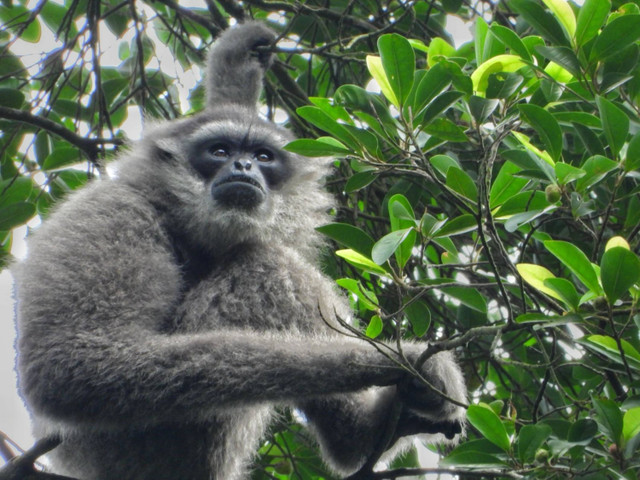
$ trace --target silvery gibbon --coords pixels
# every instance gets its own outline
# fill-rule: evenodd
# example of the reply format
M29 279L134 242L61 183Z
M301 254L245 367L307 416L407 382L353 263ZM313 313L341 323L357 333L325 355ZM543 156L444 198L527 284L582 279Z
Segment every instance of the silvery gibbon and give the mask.
M409 388L397 388L408 377L405 369L366 342L335 333L324 314L348 316L348 303L314 264L322 241L314 227L324 223L332 198L320 187L328 162L299 157L282 149L293 138L285 129L260 117L257 106L264 73L272 61L268 48L277 38L263 23L249 22L225 31L211 49L207 77L207 107L197 115L154 126L135 147L118 161L116 177L96 182L74 194L29 238L27 259L16 266L19 388L31 411L37 436L58 435L64 440L50 455L54 471L85 480L146 479L232 480L246 478L248 465L269 423L274 405L295 408L318 440L323 458L332 469L343 476L358 470L375 449L395 397L406 402L395 438L428 432L435 441L460 433L465 409L415 381L404 382ZM422 367L421 376L461 404L467 399L461 371L448 351L431 356ZM426 344L407 343L402 347L407 359L415 361Z

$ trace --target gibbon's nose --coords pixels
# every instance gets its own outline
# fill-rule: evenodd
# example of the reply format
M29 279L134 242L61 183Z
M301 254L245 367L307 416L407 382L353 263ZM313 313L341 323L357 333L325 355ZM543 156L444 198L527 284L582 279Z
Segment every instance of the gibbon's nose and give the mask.
M247 171L251 169L252 168L252 164L251 160L247 159L237 159L235 160L234 161L234 166L237 170L242 171Z

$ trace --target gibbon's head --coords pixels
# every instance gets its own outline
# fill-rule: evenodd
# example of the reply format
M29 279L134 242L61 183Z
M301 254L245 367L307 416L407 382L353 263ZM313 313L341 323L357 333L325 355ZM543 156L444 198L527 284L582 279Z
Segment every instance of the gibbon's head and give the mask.
M209 57L207 84L207 107L198 115L157 126L143 140L144 152L136 158L146 157L153 171L145 169L146 180L153 183L155 201L160 202L173 227L196 247L218 254L240 243L263 242L282 242L299 244L301 250L318 246L314 227L325 221L324 213L331 204L328 195L320 190L319 181L326 173L327 162L301 157L282 149L293 137L287 130L260 117L257 104L262 85L264 70L271 64L271 53L263 51L276 40L273 32L262 24L253 22L227 30L215 43Z

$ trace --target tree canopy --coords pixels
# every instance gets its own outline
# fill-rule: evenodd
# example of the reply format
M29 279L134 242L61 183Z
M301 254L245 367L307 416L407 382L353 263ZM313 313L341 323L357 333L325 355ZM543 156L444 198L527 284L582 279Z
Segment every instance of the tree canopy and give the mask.
M127 143L128 119L176 118L202 109L204 90L198 80L207 48L222 29L248 18L265 20L279 33L278 59L265 82L265 114L285 123L300 137L286 148L307 156L334 156L336 168L326 184L338 199L331 223L319 229L330 241L323 266L350 298L358 318L353 332L374 342L382 338L419 338L430 342L424 358L442 349L456 349L470 390L467 437L455 448L444 451L439 469L421 469L415 450L381 472L361 478L400 478L448 468L463 478L556 478L637 479L640 468L640 258L640 0L538 0L322 1L206 0L188 7L175 1L2 0L0 8L0 262L9 262L14 229L38 217L45 219L52 206L71 191L108 174L109 163ZM302 431L286 413L265 442L256 461L253 479L331 479ZM457 18L472 28L473 40L458 46L448 22ZM42 55L22 55L29 44L44 50Z

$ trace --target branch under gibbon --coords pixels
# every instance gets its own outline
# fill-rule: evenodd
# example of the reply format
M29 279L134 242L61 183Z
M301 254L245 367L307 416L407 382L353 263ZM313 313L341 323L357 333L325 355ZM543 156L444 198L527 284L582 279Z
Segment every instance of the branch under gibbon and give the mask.
M58 446L61 442L60 437L52 436L37 441L33 447L25 452L21 455L14 456L7 458L7 464L0 469L0 480L77 480L70 477L48 473L36 470L34 463L41 456ZM5 445L6 439L3 438L0 442Z

